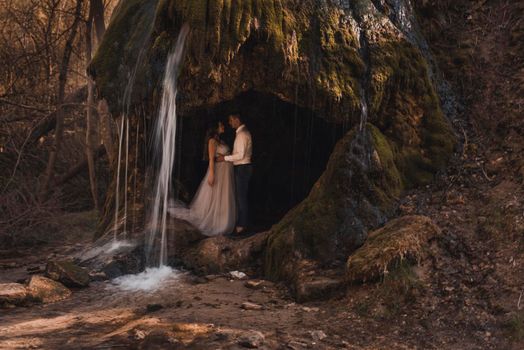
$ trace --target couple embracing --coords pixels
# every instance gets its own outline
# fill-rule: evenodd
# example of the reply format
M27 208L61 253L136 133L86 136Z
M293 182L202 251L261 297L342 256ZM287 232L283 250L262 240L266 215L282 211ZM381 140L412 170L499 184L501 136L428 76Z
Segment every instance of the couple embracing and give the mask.
M208 169L191 203L189 208L176 207L170 209L170 213L176 217L188 221L200 230L204 235L211 236L226 234L241 235L245 233L248 225L248 194L249 182L253 171L251 162L252 152L252 136L244 124L239 114L233 114L228 117L229 125L237 131L232 152L227 144L222 140L221 136L225 130L223 122L217 122L208 129L206 135L206 148L205 157L208 161Z

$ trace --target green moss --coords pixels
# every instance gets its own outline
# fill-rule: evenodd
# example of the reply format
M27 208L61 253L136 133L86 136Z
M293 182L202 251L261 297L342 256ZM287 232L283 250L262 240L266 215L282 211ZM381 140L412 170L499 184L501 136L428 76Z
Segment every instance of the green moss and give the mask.
M368 227L377 225L385 213L391 212L402 189L400 175L395 165L393 153L385 136L373 125L368 125L363 132L353 129L337 144L324 173L315 185L306 199L284 217L277 225L273 226L269 237L264 268L266 276L273 279L292 279L294 263L297 257L313 258L322 261L329 261L345 255L350 250L362 243L362 226ZM373 155L373 162L361 169L361 161L369 158L367 154ZM356 152L361 152L358 156L348 156ZM356 227L352 222L360 222Z
M430 84L430 92L426 95L426 99L424 100L427 114L423 121L423 125L424 129L422 146L428 151L427 157L431 159L433 165L436 169L440 169L446 166L457 142L457 140L453 132L449 123L445 118L440 108L438 97Z
M408 187L413 187L417 185L428 184L433 180L436 169L432 164L431 161L422 156L419 150L408 149L400 151L401 158L398 161L401 167L404 181Z
M379 129L370 124L368 127L373 139L373 144L378 156L379 165L378 170L381 176L376 176L377 182L373 183L373 188L372 192L375 194L377 204L382 208L390 208L399 197L403 188L401 177L396 165L394 155L389 142Z
M314 82L316 93L320 100L328 100L334 104L344 100L347 106L345 110L351 112L358 111L360 107L359 81L364 72L364 65L357 50L357 41L347 24L341 27L340 18L342 11L334 5L316 7L310 2L291 11L291 4L270 0L256 0L250 1L218 0L202 1L171 1L169 7L170 15L166 21L177 22L186 21L192 29L192 43L190 49L195 57L193 61L200 62L210 60L216 64L229 64L238 53L239 48L251 37L255 37L259 45L263 44L266 49L263 57L268 67L275 71L285 69L285 62L289 63L290 57L286 57L286 48L291 44L292 38L296 38L299 57L306 57L319 54L319 64L311 65L303 75L295 75L296 84L305 84L309 81ZM168 24L156 25L163 30ZM205 58L199 59L203 54Z
M370 49L371 82L370 95L370 109L373 120L387 136L391 142L397 166L400 171L403 182L408 187L426 184L432 181L435 173L446 165L453 151L456 141L450 125L441 111L439 98L435 92L429 76L427 64L419 50L406 41L395 40L373 45Z
M312 81L320 99L334 104L345 103L345 112L351 114L357 113L360 109L360 81L363 77L365 70L365 65L357 49L358 43L351 28L345 23L340 23L340 18L345 15L340 8L325 6L319 6L309 13L305 13L306 18L299 18L297 35L300 57L311 57L310 71L308 79Z
M440 230L429 218L421 216L404 216L390 221L384 226L370 233L368 238L362 247L359 248L349 256L346 266L346 276L349 282L358 282L375 281L385 276L400 263L407 260L411 263L418 263L427 253L427 242L432 238L440 234Z
M294 254L301 251L308 255L327 257L333 250L331 237L335 234L340 226L342 219L338 214L343 197L343 193L340 189L343 181L341 177L344 164L341 158L351 137L347 137L345 142L339 142L329 162L326 171L314 186L307 198L285 216L279 223L272 227L268 242L264 267L266 276L275 279L289 279L294 272L293 260Z
M524 339L524 313L522 310L518 310L513 313L509 319L504 323L504 327L506 332L510 338L514 341L520 341Z
M345 163L342 158L345 152L354 136L355 131L353 131L337 144L329 161L325 172L314 186L307 198L285 216L279 223L272 227L268 242L264 267L266 276L275 279L289 279L294 271L294 253L299 252L321 256L326 256L331 250L329 246L332 241L328 238L334 234L340 225L341 221L337 214L338 209L336 205L341 203L342 191L336 190L342 185L341 172Z
M284 40L283 25L283 8L280 1L268 0L255 0L251 1L231 0L170 0L163 3L163 8L167 8L169 15L157 24L157 28L164 28L169 26L168 22L177 24L186 23L192 28L192 35L196 42L191 46L198 48L198 52L205 51L211 58L221 62L228 62L242 43L246 41L256 23L265 36L267 41L275 48L280 49Z
M423 284L413 270L412 266L406 261L402 261L396 266L385 276L383 281L374 292L373 298L386 307L381 316L388 318L396 318L400 313L404 311L407 305L413 304L416 300L423 292L425 288Z
M301 92L298 103L317 111L325 111L327 105L339 110L328 113L338 120L347 120L360 109L360 81L365 71L364 64L357 49L357 41L349 24L340 20L344 11L334 4L319 6L311 0L299 5L278 0L131 0L122 3L115 12L105 38L91 66L91 73L95 75L100 94L107 99L113 112L118 109L129 78L129 73L135 66L138 53L145 50L145 59L137 76L138 88L132 97L132 103L141 103L151 97L152 92L159 87L166 55L173 46L180 27L186 22L192 30L186 45L186 60L184 67L191 67L198 72L197 76L180 75L181 82L185 79L193 85L212 77L217 77L216 82L222 81L219 76L231 70L235 72L249 71L246 76L236 75L234 79L241 77L261 90L285 96L289 99L295 99L296 85ZM274 81L285 76L285 86L268 87L265 81L270 79L267 73L253 72L251 67L236 67L244 61L235 59L240 55L268 71ZM155 22L151 38L143 42L142 37L151 20ZM202 95L198 97L207 100L211 92L200 89ZM241 86L243 82L230 82L230 86ZM210 90L225 87L209 86Z
M105 33L104 37L89 67L90 74L95 77L96 82L100 95L107 99L111 110L114 114L118 114L122 109L122 98L129 80L130 72L134 70L138 58L145 46L150 45L147 41L149 29L153 23L157 0L129 0L119 4ZM144 72L145 65L138 65L142 71L137 74L138 80L147 76ZM143 95L143 92L137 91L137 95ZM143 85L135 84L135 87Z

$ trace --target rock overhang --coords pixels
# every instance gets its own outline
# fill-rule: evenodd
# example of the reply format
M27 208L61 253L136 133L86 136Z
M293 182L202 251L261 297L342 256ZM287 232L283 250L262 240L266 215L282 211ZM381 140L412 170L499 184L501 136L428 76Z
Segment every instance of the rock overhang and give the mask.
M271 266L280 265L294 252L320 259L331 252L333 240L339 242L337 231L346 230L352 219L334 220L335 227L319 236L317 224L307 222L306 213L333 209L324 217L353 216L356 222L367 222L357 236L379 224L392 214L391 209L401 190L430 182L436 172L447 164L456 142L452 129L441 110L439 98L429 74L428 62L420 50L373 1L290 1L168 0L132 0L118 9L90 69L96 80L100 95L108 100L114 115L120 115L126 106L154 116L161 92L159 83L163 75L165 59L174 45L178 30L186 23L192 28L186 47L184 65L178 78L180 114L187 115L198 109L211 107L236 98L249 90L276 96L282 100L313 111L329 120L356 126L350 133L354 133L361 120L364 103L369 109L367 141L361 144L370 154L385 157L387 166L374 168L362 177L371 187L363 197L359 191L345 193L353 198L365 198L362 207L370 210L336 211L332 208L343 208L348 199L330 195L332 184L337 188L346 186L356 166L343 156L332 155L328 168L341 169L333 179L328 186L320 180L314 187L318 195L330 202L321 209L312 204L319 199L311 195L270 232L269 241L278 250L267 254ZM340 147L341 154L356 147L345 147L356 139L355 135L348 134ZM143 36L133 21L143 26L145 22L151 27L150 36ZM289 227L300 227L302 232L282 235ZM135 83L131 93L127 87L131 76ZM375 211L387 202L387 210ZM269 271L277 277L280 271ZM310 251L318 247L318 254Z

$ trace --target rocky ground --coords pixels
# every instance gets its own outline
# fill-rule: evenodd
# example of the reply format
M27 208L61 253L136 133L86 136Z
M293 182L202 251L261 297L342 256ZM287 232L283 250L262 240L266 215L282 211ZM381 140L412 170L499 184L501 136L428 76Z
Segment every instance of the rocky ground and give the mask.
M56 302L1 310L0 348L80 348L93 349L116 348L168 348L193 349L212 348L235 349L255 347L266 349L339 349L434 348L484 349L521 348L522 316L518 303L523 284L523 252L517 241L504 244L482 232L492 220L490 206L501 204L500 196L509 192L519 195L515 184L505 181L489 190L491 183L482 176L469 175L462 178L486 189L484 197L479 201L477 186L465 191L460 177L451 185L443 181L453 175L449 174L434 186L408 195L401 208L404 213L422 212L429 214L443 229L430 258L417 269L397 269L378 283L351 286L346 293L327 301L296 304L285 287L254 279L239 280L227 275L194 276L188 273L175 273L155 292L137 292L120 290L112 281L92 282L88 288L73 290L72 297ZM4 283L29 278L32 271L41 273L49 259L61 259L82 249L89 241L92 227L86 227L84 236L77 234L78 242L66 244L56 242L35 250L19 251L11 255L3 254L0 264L0 282ZM479 213L479 202L484 203L487 213L484 219ZM512 204L511 197L501 203Z

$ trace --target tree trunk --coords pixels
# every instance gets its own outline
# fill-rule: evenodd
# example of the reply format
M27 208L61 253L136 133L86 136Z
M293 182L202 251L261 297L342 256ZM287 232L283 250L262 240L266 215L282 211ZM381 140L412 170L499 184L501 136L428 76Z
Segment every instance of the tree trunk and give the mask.
M115 152L113 139L113 135L112 118L110 114L108 105L106 100L104 99L99 101L97 108L100 124L100 130L102 138L103 143L106 150L107 157L110 165L112 165L115 159Z
M101 44L100 43L105 32L105 23L104 18L105 10L104 5L102 0L90 0L90 11L92 14L92 19L94 24L96 35L97 40L97 44Z
M89 174L90 186L92 196L95 209L99 212L98 190L95 166L94 154L95 148L98 144L97 125L98 124L96 111L93 107L95 98L94 95L94 82L88 74L87 79L87 84L88 88L86 114L86 148L85 148ZM88 66L92 56L92 31L93 27L92 24L93 22L92 5L86 25L86 67Z
M98 125L98 117L96 109L92 107L95 105L95 85L88 73L87 79L88 93L87 99L86 118L87 131L86 129L86 156L88 167L91 191L95 208L99 212L98 190L95 165L94 153L99 144ZM96 30L98 44L101 40L105 30L104 17L104 6L102 0L91 0L88 18L86 25L86 67L88 67L92 58L93 44L92 34L93 30L93 23Z
M88 161L87 157L80 160L64 174L56 179L53 184L54 186L58 186L62 185L70 180L79 174L87 168L88 168ZM94 159L97 159L103 156L106 152L104 146L99 146L93 154Z
M41 202L48 198L49 191L49 186L52 182L54 176L54 172L57 156L60 151L63 135L64 114L62 105L64 101L65 91L67 80L70 59L73 49L73 44L76 37L78 27L81 20L81 16L83 0L76 0L75 17L68 36L65 46L60 69L59 78L59 87L57 101L57 109L55 133L55 137L54 142L50 151L48 162L44 175L43 184L40 193Z

